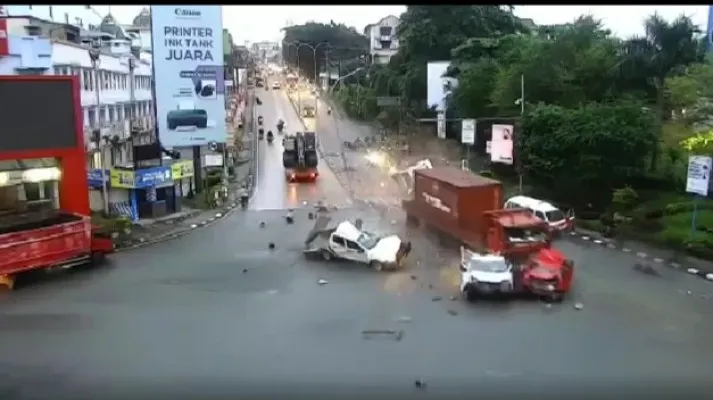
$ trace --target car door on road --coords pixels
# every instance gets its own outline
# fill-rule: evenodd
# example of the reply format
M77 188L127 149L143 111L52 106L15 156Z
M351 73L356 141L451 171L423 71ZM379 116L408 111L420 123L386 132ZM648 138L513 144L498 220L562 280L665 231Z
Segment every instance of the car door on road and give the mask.
M364 249L357 243L353 241L346 240L347 252L348 256L346 258L350 259L350 260L358 262L366 263L368 262L366 253Z

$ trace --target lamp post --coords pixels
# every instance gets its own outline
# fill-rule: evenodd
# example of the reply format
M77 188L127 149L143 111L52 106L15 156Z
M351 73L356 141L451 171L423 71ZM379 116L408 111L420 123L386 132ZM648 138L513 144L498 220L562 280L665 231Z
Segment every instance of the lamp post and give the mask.
M298 74L300 69L300 48L305 47L309 48L313 51L314 73L314 84L317 85L318 83L318 65L316 55L317 50L320 46L330 44L327 42L323 42L313 46L307 43L291 42L287 42L288 47L293 45L296 49L297 53L297 66ZM298 108L301 113L301 94L298 86ZM318 103L315 98L315 117L317 114L318 108Z
M101 145L100 129L101 127L99 121L101 113L100 92L101 81L99 73L99 66L101 62L100 57L100 44L98 41L94 41L88 51L92 67L93 73L95 77L95 94L96 112L93 130L96 134L97 137L95 141L97 145L100 158L100 165L102 184L103 210L107 216L109 212L108 185L109 185L107 173L107 168L104 153L104 149Z

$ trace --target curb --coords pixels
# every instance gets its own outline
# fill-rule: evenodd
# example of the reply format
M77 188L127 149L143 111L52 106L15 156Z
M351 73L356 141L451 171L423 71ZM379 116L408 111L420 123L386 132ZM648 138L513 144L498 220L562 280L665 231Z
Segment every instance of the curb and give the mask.
M623 246L617 243L613 240L600 237L594 233L578 230L568 233L569 237L577 238L583 241L592 243L609 249L616 250L626 253L631 253L639 259L653 262L654 264L663 266L689 274L694 275L709 282L713 281L713 273L707 272L693 267L687 268L675 260L656 257L644 252L635 252L631 249Z

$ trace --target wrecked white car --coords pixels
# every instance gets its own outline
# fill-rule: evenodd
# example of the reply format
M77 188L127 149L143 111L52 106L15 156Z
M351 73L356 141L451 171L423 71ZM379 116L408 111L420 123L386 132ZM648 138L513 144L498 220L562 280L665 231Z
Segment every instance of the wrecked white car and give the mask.
M514 290L513 275L513 265L507 261L504 257L494 254L480 254L461 247L461 262L460 266L461 274L461 280L460 289L468 301L474 301L481 297L495 295L511 294Z
M366 264L375 270L380 271L384 269L395 269L400 267L411 250L411 242L404 242L396 235L381 236L362 230L360 221L353 223L349 221L343 221L333 228L326 228L331 218L321 215L317 220L305 243L304 254L319 255L323 260L343 259Z

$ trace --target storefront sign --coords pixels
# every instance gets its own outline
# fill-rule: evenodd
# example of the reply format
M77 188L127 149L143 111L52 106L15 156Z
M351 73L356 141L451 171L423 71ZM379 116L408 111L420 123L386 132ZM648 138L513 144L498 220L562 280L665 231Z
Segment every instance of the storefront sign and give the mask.
M88 183L90 187L101 187L103 182L107 182L110 174L110 170L106 170L104 176L102 176L102 169L89 169L88 172Z
M167 167L156 167L152 168L142 169L135 171L135 188L149 188L162 186L173 182L171 171L171 168Z
M189 160L184 160L174 163L171 167L171 173L173 180L179 180L185 178L189 178L194 176L194 168L193 161Z
M110 172L110 186L113 188L119 188L130 189L134 188L134 182L135 180L134 171L121 170L112 169Z

